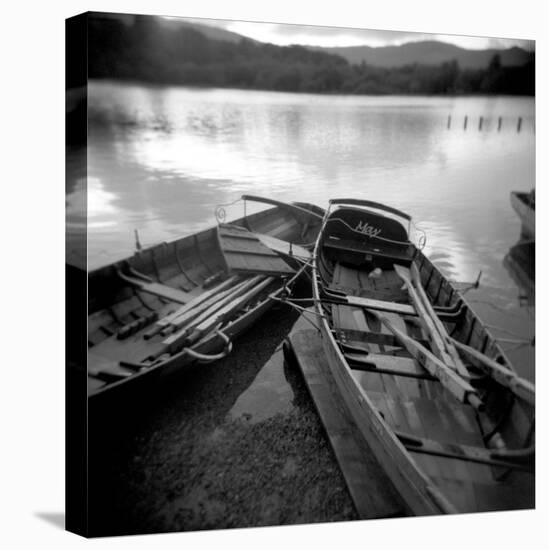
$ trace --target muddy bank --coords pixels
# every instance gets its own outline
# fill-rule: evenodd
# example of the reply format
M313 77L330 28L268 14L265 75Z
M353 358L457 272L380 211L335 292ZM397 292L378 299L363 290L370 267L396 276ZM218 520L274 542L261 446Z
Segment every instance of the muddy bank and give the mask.
M355 519L356 515L344 482L306 389L297 369L284 363L281 344L298 316L282 306L275 309L236 343L234 352L222 362L201 366L188 376L158 387L154 394L127 408L124 404L104 417L90 418L90 531L95 535L129 534L336 521Z

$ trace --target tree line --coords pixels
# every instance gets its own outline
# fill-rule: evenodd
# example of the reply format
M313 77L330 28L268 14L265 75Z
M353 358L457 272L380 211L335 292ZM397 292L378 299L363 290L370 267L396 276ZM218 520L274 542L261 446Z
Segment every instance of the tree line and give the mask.
M437 66L416 64L393 68L374 67L364 63L353 66L340 56L297 46L278 46L242 39L238 43L210 39L192 27L167 28L151 16L136 16L132 25L112 18L90 17L88 31L89 42L88 71L89 78L105 78L140 81L152 83L212 87L224 87L295 92L364 94L535 94L535 76L534 59L522 66L503 67L497 54L486 69L462 69L455 60Z

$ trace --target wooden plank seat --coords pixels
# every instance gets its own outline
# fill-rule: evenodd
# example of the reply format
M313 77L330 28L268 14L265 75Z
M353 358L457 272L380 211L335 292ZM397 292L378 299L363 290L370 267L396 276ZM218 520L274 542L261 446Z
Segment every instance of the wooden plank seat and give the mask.
M365 354L344 352L344 356L351 364L352 370L360 370L376 372L401 376L431 380L435 380L435 377L431 376L414 358L372 353Z
M164 284L155 282L151 279L143 275L137 274L134 270L131 275L124 273L120 270L117 270L118 276L130 285L142 291L176 303L185 304L191 299L191 295L187 292L174 288Z
M417 316L416 310L413 306L399 303L354 296L346 296L346 298L349 305L357 306L376 310L389 312L404 315Z
M328 299L332 298L342 300L342 304L374 310L389 313L395 313L402 316L419 317L414 306L407 304L403 304L396 302L366 298L349 294L331 289L328 292L325 288L323 294ZM434 310L441 321L450 322L458 322L464 312L462 308L456 313L448 313L443 310L439 311L436 307Z
M519 453L519 459L515 458L513 454L502 451L467 445L441 442L396 431L395 433L400 440L408 450L413 452L438 456L490 465L500 467L518 469L526 471L532 471L532 466L527 459L527 449L524 457Z
M336 338L341 345L357 346L362 343L367 344L379 344L387 346L402 347L401 343L397 339L394 335L389 333L365 331L346 329L339 329L335 331ZM414 339L426 347L429 347L429 343L426 339L416 338Z

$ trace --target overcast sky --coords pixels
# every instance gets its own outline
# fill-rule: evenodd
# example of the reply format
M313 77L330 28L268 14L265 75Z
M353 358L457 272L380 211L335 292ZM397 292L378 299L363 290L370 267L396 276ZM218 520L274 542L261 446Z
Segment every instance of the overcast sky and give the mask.
M379 30L368 30L345 28L310 26L291 24L257 23L253 22L200 19L193 19L198 23L219 27L264 42L268 42L279 45L297 44L323 46L325 47L367 45L376 47L390 45L397 45L407 42L429 40L436 40L450 43L469 49L506 48L516 45L529 50L534 50L534 42L529 40L450 35L428 34L422 33Z

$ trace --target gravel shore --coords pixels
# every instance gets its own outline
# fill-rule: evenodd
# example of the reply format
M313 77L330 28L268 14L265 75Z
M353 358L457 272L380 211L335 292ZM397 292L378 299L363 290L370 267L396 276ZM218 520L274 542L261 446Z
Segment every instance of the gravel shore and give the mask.
M102 418L90 418L90 448L89 471L91 535L98 536L309 523L356 519L356 513L327 439L297 368L284 362L281 345L298 316L282 305L274 309L252 329L236 341L233 353L223 361L201 366L187 376L155 389L155 395Z

